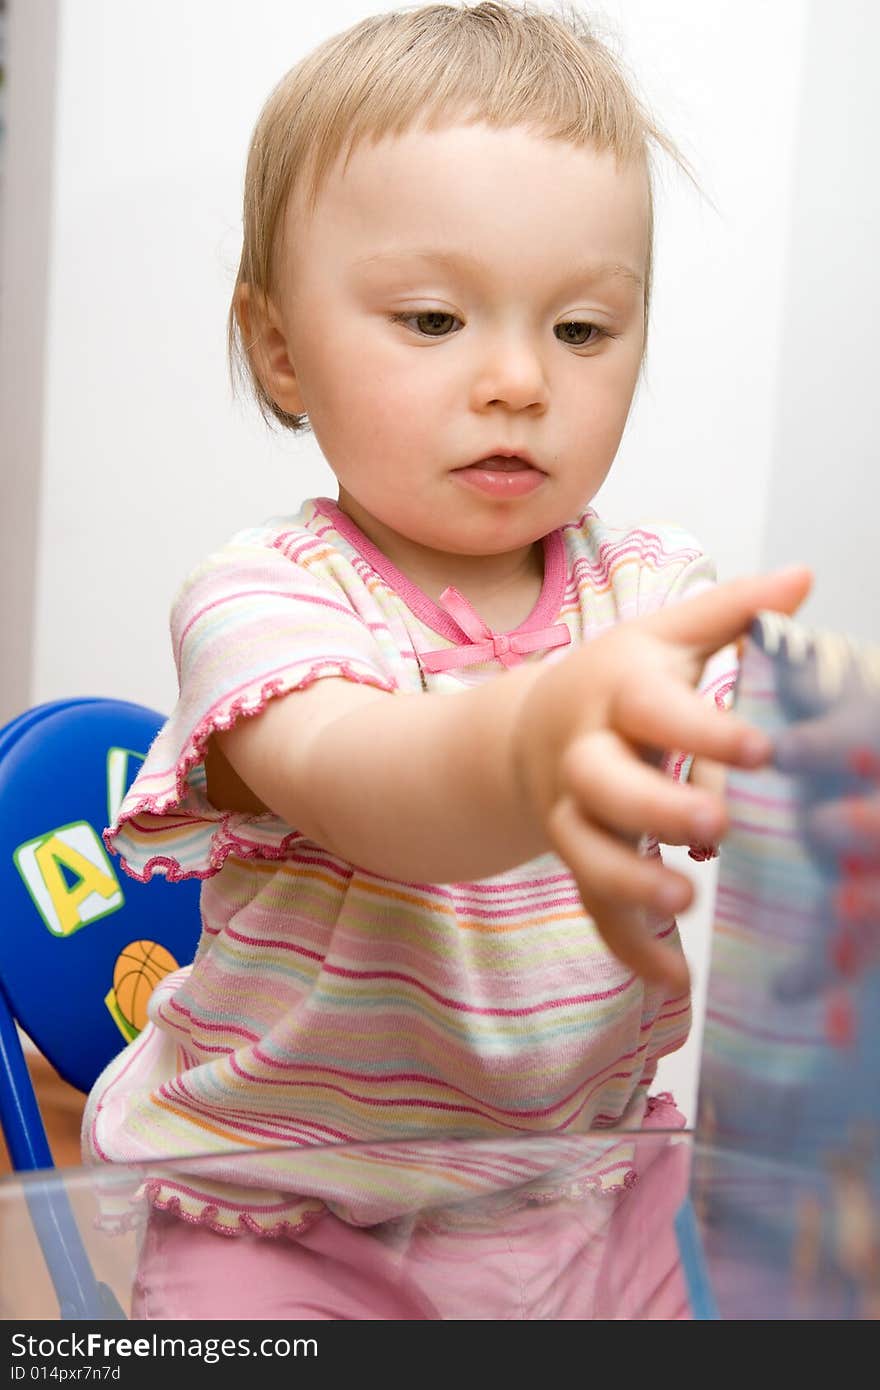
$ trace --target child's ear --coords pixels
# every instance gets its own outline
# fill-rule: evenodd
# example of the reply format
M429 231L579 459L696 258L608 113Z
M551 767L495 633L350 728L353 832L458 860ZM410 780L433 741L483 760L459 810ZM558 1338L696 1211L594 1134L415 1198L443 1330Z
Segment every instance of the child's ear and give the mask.
M241 334L241 338L252 366L266 392L280 409L291 416L307 413L300 391L294 364L289 354L287 340L280 314L269 296L254 291L249 284L241 284L235 292L234 307Z

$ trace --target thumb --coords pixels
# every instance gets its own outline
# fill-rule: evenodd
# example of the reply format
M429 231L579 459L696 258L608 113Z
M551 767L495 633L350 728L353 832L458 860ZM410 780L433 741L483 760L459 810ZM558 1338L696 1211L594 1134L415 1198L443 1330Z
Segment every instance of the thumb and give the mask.
M721 584L690 599L686 599L650 617L646 623L654 634L675 643L691 647L705 658L745 634L755 617L764 609L791 615L800 607L810 590L813 577L808 567L796 566L761 575L738 578Z

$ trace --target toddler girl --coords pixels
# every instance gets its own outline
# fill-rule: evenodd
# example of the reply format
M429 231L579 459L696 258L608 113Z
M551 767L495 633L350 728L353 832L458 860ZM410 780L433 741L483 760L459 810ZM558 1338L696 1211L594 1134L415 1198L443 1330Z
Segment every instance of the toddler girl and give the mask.
M729 654L707 665L764 607L793 612L810 582L802 570L712 588L712 567L691 537L671 527L617 530L588 506L614 461L644 359L652 265L651 141L676 154L633 95L614 59L578 19L491 3L381 13L328 40L279 82L254 132L246 176L243 253L233 301L231 339L264 411L294 431L310 425L338 482L338 494L240 532L189 576L175 602L171 626L181 694L106 838L132 876L200 877L203 930L195 961L155 990L146 1029L98 1079L83 1122L87 1160L149 1164L151 1213L137 1281L135 1313L149 1318L673 1316L682 1311L661 1196L675 1175L621 1143L587 1152L576 1141L598 1129L674 1129L683 1123L670 1098L649 1096L659 1058L683 1044L690 1024L687 973L673 915L691 900L688 878L661 865L658 842L712 846L726 819L713 768L766 761L768 740L717 708L733 683ZM532 1136L569 1143L565 1184L543 1169ZM693 754L709 761L701 783L682 778ZM652 1266L633 1264L634 1239L656 1251ZM179 1155L219 1155L209 1163L158 1164ZM626 1288L629 1302L608 1308L607 1289ZM448 1138L481 1141L462 1154Z

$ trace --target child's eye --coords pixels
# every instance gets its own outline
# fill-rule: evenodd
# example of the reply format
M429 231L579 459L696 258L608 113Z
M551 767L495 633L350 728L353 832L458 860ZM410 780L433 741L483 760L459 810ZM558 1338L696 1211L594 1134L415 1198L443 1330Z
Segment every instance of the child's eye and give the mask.
M409 325L415 322L417 331L425 336L436 337L448 336L453 325L459 321L455 316L439 311L427 311L416 314L397 314L393 316L393 321Z
M573 346L583 346L594 343L602 336L606 336L603 331L595 325L582 321L568 321L555 326L554 332L561 341ZM589 334L596 335L591 338Z

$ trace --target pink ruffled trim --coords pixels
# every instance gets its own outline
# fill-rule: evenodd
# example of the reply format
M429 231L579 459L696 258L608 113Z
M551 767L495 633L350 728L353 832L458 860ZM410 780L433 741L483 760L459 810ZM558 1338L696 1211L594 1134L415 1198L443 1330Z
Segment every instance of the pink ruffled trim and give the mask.
M330 1209L319 1198L309 1197L300 1200L314 1205L295 1221L283 1219L261 1223L248 1213L238 1212L230 1222L218 1221L219 1207L215 1201L196 1199L202 1203L196 1211L187 1209L178 1195L161 1196L169 1184L158 1178L145 1180L140 1190L152 1209L167 1212L190 1225L206 1227L218 1234L231 1237L248 1234L270 1239L295 1238L325 1216ZM493 1203L495 1213L518 1211L530 1205L546 1205L565 1200L577 1200L591 1192L612 1199L632 1190L640 1181L640 1174L627 1159L622 1161L628 1165L620 1181L605 1185L602 1176L584 1175L565 1185L531 1192L511 1194L505 1202L500 1192L483 1194ZM677 1131L686 1129L686 1119L677 1108L672 1092L667 1091L647 1097L642 1131ZM114 1216L102 1215L95 1224L105 1230L122 1233L140 1224L140 1215ZM419 1215L419 1224L429 1229L442 1230L458 1224L444 1209L430 1209ZM633 1131L627 1137L637 1143L637 1132Z
M681 781L685 766L691 761L692 755L681 753L668 755L661 765L662 771L676 781ZM694 844L689 847L688 852L690 858L696 862L704 862L719 856L719 848L715 845L702 845ZM723 705L718 706L723 709Z
M125 1235L140 1228L142 1219L138 1211L124 1215L110 1217L107 1213L100 1213L92 1219L92 1228L103 1233L115 1236Z
M642 1129L659 1128L667 1128L676 1130L686 1128L686 1118L678 1109L672 1092L665 1092L647 1096L645 1113L643 1119ZM673 1111L674 1119L672 1123L663 1125L658 1124L655 1111Z
M217 1221L219 1210L217 1205L206 1202L196 1214L184 1208L180 1198L173 1195L164 1200L159 1196L164 1185L159 1178L146 1181L142 1190L152 1208L167 1212L190 1225L207 1227L218 1234L233 1237L243 1234L251 1234L272 1239L295 1238L313 1225L328 1212L324 1204L308 1212L296 1223L285 1219L268 1226L261 1224L245 1213L238 1213L234 1226Z
M493 1217L514 1215L531 1207L543 1207L562 1202L580 1201L588 1195L596 1195L603 1199L614 1200L637 1185L640 1176L630 1166L620 1182L604 1185L600 1177L585 1176L561 1187L546 1189L538 1192L514 1194L507 1201L499 1200L500 1194L483 1194L491 1204ZM484 1226L485 1220L467 1213L462 1214L453 1206L447 1209L431 1210L419 1215L418 1227L440 1234L450 1231Z
M149 882L156 870L164 870L164 876L171 883L192 879L203 881L214 876L221 868L231 853L242 859L281 860L288 858L290 848L296 841L304 838L300 832L294 830L277 845L260 845L243 840L225 823L239 813L223 813L215 823L217 828L211 832L210 865L205 869L183 869L177 860L166 855L153 855L145 862L143 874L133 868L121 852L113 848L105 831L104 838L109 850L117 856L126 875L141 883ZM222 838L220 843L213 842Z
M719 851L717 847L713 845L700 846L694 845L688 849L689 858L697 862L704 862L710 860L719 856Z
M268 823L278 818L271 813L213 812L209 806L205 815L190 814L183 809L187 778L192 769L203 761L207 742L215 732L226 732L241 717L249 718L261 713L272 698L307 688L331 672L351 681L391 693L398 688L395 683L369 677L344 662L335 660L316 664L296 683L289 685L280 677L262 684L258 695L250 692L234 700L224 712L215 709L201 720L185 743L176 763L175 791L152 795L143 794L123 810L115 824L104 831L103 840L109 852L117 856L126 874L139 882L149 882L156 870L162 870L169 882L210 878L219 871L231 853L245 859L282 860L288 857L291 845L305 837L294 829L276 845L266 845L244 838L232 825ZM210 830L209 866L205 869L184 869L176 858L160 853L148 857L141 872L133 868L115 844L123 828L142 814L160 817L180 808L182 822L204 823Z

